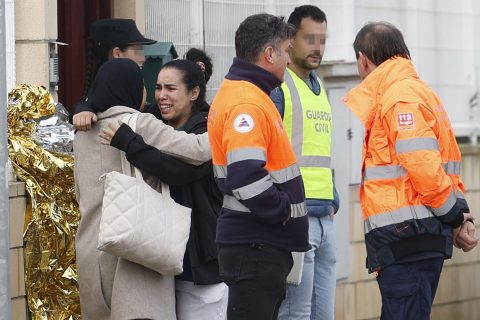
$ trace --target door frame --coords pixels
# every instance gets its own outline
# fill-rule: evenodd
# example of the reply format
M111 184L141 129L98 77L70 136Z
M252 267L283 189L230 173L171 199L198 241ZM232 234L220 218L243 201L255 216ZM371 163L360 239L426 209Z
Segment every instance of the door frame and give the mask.
M81 100L83 95L86 43L89 28L92 22L98 19L111 17L112 9L111 1L81 0L57 0L58 30L58 42L66 43L68 45L59 45L57 49L58 53L59 76L58 89L58 100L72 113L75 103Z

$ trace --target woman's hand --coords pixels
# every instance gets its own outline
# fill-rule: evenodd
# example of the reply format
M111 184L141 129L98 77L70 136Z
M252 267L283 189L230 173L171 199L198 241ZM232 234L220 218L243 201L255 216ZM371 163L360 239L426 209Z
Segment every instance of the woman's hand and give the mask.
M110 145L113 138L113 137L123 122L120 120L116 121L112 121L108 123L107 127L103 128L99 134L101 144Z
M95 113L88 111L83 111L73 116L73 124L74 128L80 131L87 131L91 129L92 125L96 122L97 122L97 117Z

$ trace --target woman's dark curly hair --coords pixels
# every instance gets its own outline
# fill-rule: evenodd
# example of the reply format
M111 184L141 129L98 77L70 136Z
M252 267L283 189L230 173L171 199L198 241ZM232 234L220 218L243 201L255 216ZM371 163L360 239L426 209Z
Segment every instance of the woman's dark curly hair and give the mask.
M186 52L185 57L185 59L196 63L198 62L202 62L204 64L205 68L204 72L205 80L206 84L208 82L213 72L213 68L212 64L211 59L204 51L197 48L191 48Z

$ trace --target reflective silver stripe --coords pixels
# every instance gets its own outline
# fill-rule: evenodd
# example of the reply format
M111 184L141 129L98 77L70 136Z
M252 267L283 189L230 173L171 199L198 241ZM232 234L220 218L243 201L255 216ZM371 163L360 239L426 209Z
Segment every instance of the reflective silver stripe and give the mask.
M237 162L245 160L259 160L266 161L266 155L263 149L257 148L240 148L235 150L228 153L227 156L227 164L231 164Z
M301 167L318 167L331 168L331 158L326 156L301 156L296 158L298 162Z
M289 215L293 218L298 218L306 215L307 214L307 210L305 202L301 202L303 203L292 204L290 205L291 211L291 215Z
M227 168L228 167L219 165L215 165L213 166L214 176L217 178L226 178L227 174Z
M299 94L294 81L291 75L288 70L285 70L284 80L290 92L293 107L292 108L292 137L291 143L297 157L298 158L302 155L303 139L303 108Z
M280 170L272 171L270 172L270 176L271 176L274 183L280 184L291 180L301 175L300 170L300 169L297 164L295 164Z
M222 207L228 209L243 212L252 212L248 208L238 201L235 197L227 195L224 195Z
M456 193L456 197L460 199L465 199L465 197L462 191L458 190Z
M405 170L402 166L398 165L390 165L388 166L384 166L370 167L365 169L365 180L391 179L399 178L407 174ZM450 162L442 164L442 166L447 174L452 174L459 175L460 173L461 162L457 161L450 161Z
M243 200L249 199L260 194L272 186L272 182L271 177L268 175L258 180L245 186L232 190L233 195L238 199Z
M365 168L364 175L364 181L370 180L391 179L399 178L407 175L407 173L403 167L399 165L390 165L386 166L381 166L371 167Z
M378 214L370 217L364 221L365 233L367 233L375 229L384 227L395 224L398 224L408 220L415 219L423 219L433 217L432 213L427 207L423 206L407 206L399 209Z
M411 138L413 139L402 140L398 140L395 145L396 153L399 154L407 152L423 150L439 150L438 143L437 139L433 138Z
M441 164L447 174L460 175L461 166L461 162L459 161L450 161L446 163Z
M303 108L299 94L293 79L287 69L285 72L284 80L290 92L293 107L292 110L292 137L291 143L297 158L298 163L302 167L320 167L331 168L331 158L327 156L302 156L303 140Z
M454 190L452 190L448 198L444 204L439 208L431 208L432 212L437 216L442 216L448 213L452 208L455 204L457 200L457 198Z

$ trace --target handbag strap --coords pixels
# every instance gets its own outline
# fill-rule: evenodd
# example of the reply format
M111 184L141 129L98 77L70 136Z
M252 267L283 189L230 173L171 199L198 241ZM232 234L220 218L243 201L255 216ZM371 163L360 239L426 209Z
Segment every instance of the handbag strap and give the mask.
M127 175L129 176L142 177L141 172L130 163L128 161L126 158L125 152L121 151L121 160L122 172ZM139 113L133 113L125 116L122 120L122 122L128 125L135 133L136 131L136 123L138 116Z
M143 176L140 170L134 166L127 160L124 152L122 150L121 155L122 170L124 174L126 174L130 176L134 176L143 179ZM122 121L129 126L130 126L133 131L136 132L136 124L139 113L133 113L123 117ZM169 185L160 180L161 184L161 190L162 194L170 197ZM134 175L132 175L132 167L133 169Z

